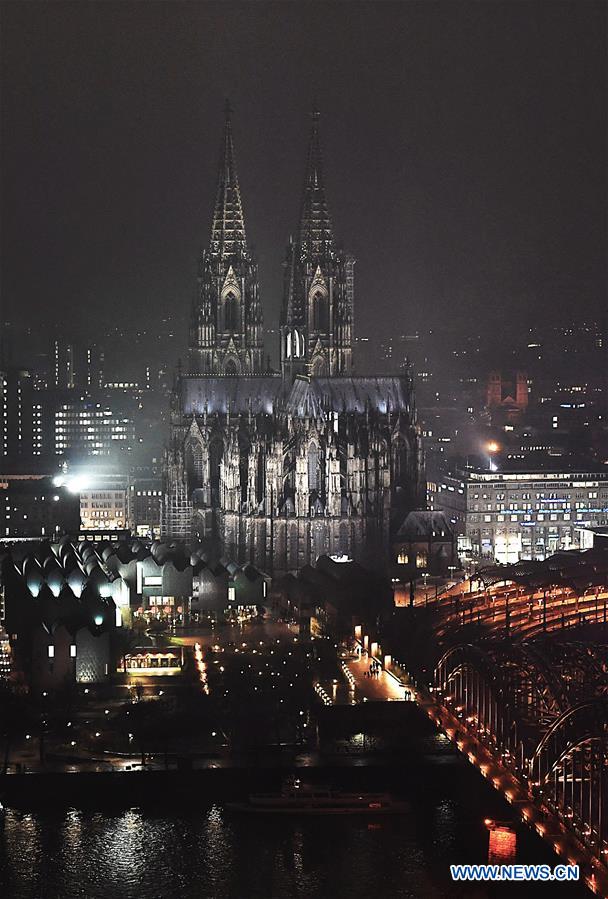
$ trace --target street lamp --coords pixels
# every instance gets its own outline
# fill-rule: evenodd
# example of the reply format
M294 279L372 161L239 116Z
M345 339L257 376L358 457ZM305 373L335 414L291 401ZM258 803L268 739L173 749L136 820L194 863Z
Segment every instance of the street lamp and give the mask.
M492 440L486 443L485 448L488 454L489 458L489 471L496 471L497 467L492 457L500 451L500 445L496 441Z

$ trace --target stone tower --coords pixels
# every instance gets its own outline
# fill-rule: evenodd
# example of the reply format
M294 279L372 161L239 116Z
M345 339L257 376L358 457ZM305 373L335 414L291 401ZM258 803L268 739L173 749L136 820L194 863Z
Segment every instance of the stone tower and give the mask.
M245 224L233 142L230 105L226 103L225 124L219 166L217 189L209 245L202 253L199 268L197 293L192 310L190 330L189 368L191 374L239 375L261 372L263 366L263 315L259 297L257 265L246 240Z
M319 134L319 112L312 113L312 123L299 223L295 240L290 240L285 265L285 280L281 322L281 361L284 378L302 373L317 376L338 376L351 374L353 365L352 347L354 300L354 258L336 248L331 218L326 197Z

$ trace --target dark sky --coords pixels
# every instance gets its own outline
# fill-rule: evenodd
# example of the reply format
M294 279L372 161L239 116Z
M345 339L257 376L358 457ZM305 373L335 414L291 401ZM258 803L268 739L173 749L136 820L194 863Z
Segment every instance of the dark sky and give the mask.
M606 4L590 2L450 2L310 3L14 2L2 4L2 291L5 319L61 324L70 334L88 333L109 321L157 326L165 309L185 323L194 287L197 255L208 236L225 96L234 106L234 135L249 238L257 250L267 327L277 324L285 243L297 219L312 99L321 106L326 178L338 239L357 256L357 332L410 330L442 321L457 329L479 325L496 339L507 322L533 323L544 317L597 315L606 303Z

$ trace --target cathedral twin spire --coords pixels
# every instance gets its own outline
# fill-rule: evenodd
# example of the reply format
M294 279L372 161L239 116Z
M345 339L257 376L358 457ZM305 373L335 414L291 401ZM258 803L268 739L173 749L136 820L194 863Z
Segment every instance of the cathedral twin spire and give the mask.
M217 189L211 231L210 250L226 257L247 249L243 209L236 163L232 130L232 111L229 101L226 101L224 130L219 164ZM320 256L334 247L333 228L325 191L319 129L320 113L315 109L311 115L312 121L297 241L314 256Z
M286 282L281 319L281 362L284 375L287 361L290 374L345 374L352 366L351 339L354 259L336 251L331 218L326 197L319 132L319 112L312 112L312 123L298 229L295 243L291 242L288 251ZM258 295L257 268L247 244L243 208L235 157L230 106L227 102L215 201L209 246L202 254L197 298L193 307L190 343L190 373L228 375L260 373L263 367L262 310Z
M218 172L217 190L211 229L210 251L227 257L247 250L245 224L232 133L232 111L229 101L226 101L224 130ZM311 113L312 124L308 152L298 232L298 242L312 256L321 256L334 248L333 228L325 191L319 129L320 113L316 109Z

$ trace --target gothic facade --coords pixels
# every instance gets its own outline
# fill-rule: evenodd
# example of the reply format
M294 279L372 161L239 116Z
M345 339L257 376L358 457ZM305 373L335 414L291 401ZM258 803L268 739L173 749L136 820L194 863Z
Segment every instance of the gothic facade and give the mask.
M287 251L281 324L280 371L275 373L264 366L262 314L255 261L246 240L243 210L236 168L230 117L227 111L210 242L201 257L197 296L192 309L188 373L179 372L172 397L170 435L165 461L161 525L162 536L186 540L196 539L239 563L248 561L273 574L295 571L323 554L348 555L377 569L385 566L392 536L410 510L424 506L424 473L413 386L409 377L356 377L353 368L354 259L336 247L323 179L318 113L313 118L299 225Z
M227 110L215 205L209 246L203 250L199 264L198 287L191 314L189 364L190 371L199 374L243 375L261 371L263 362L263 322L258 290L257 266L246 240L243 210L234 153L230 114Z

